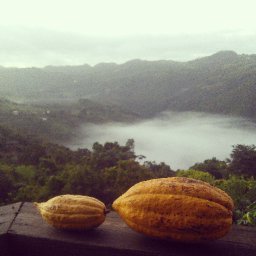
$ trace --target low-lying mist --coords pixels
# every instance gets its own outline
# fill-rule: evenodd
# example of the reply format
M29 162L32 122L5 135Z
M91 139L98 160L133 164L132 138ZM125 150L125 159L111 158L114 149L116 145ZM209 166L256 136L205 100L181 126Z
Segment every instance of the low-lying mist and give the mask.
M131 124L117 123L110 123L98 125L86 125L81 128L82 140L69 146L73 148L91 148L93 143L97 141L101 143L118 141L122 145L130 138L135 139L135 154L147 156L145 160L160 162L164 162L170 165L172 169L186 169L197 162L201 162L212 157L216 157L220 160L224 160L229 157L232 150L232 145L241 144L248 144L246 145L256 144L256 124L245 119L241 118L194 112L165 112L153 119Z

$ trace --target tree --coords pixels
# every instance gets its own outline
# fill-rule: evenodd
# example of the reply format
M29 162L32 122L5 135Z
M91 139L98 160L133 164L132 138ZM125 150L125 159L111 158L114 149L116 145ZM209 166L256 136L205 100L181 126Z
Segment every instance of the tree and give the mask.
M159 178L175 176L175 171L172 170L169 165L167 165L163 162L159 163L161 164L156 164L155 162L147 161L145 161L143 165L151 171L149 172L152 172L154 178Z
M103 200L108 204L112 203L115 199L125 192L128 189L135 184L139 182L144 180L151 179L154 177L152 172L146 167L141 165L137 162L131 159L127 160L123 160L119 161L117 165L112 167L106 168L102 171L102 182L103 180L102 189L102 196Z
M231 158L229 166L229 169L232 173L242 175L249 177L252 176L256 177L256 146L254 145L243 145L239 144L235 146L234 146L231 154Z
M129 151L133 152L134 154L135 143L134 139L128 139L125 145Z
M108 167L116 166L118 162L118 161L123 160L135 159L136 157L133 150L134 141L132 140L128 140L126 144L126 146L121 146L116 142L112 143L108 142L103 145L99 144L98 142L94 143L93 147L93 151L90 159L91 163L91 165L95 167L95 169L99 170Z
M180 170L176 172L176 176L181 177L185 177L192 178L200 180L207 182L211 184L213 184L215 180L213 176L209 173L196 170L191 170L192 169L188 170Z
M207 172L214 176L217 180L218 179L222 178L227 175L225 175L227 171L227 164L225 161L221 161L213 157L212 159L208 159L201 163L197 163L190 167L189 169L203 171L203 172Z

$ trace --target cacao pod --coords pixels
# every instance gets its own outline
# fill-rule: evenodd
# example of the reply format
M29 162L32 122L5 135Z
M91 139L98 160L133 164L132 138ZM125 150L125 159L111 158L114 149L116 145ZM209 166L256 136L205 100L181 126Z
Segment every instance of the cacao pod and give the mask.
M104 203L97 199L92 197L79 195L61 195L55 197L51 199L46 202L40 203L35 203L35 205L41 214L44 220L49 224L56 228L70 230L82 230L95 228L104 222L107 211Z
M234 205L232 199L223 191L205 182L189 178L181 177L172 177L170 178L162 178L149 180L138 183L133 186L124 194L114 201L112 206L126 223L129 226L136 231L152 237L182 241L189 241L212 240L222 237L228 233L232 223L232 212Z

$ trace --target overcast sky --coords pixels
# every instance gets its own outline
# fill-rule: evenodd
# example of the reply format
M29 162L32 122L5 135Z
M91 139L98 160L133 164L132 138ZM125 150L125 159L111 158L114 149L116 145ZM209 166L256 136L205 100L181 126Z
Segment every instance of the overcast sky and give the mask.
M75 65L87 63L93 65L99 62L116 62L121 63L131 59L138 58L150 60L169 59L182 61L212 54L220 50L233 50L239 53L251 54L256 52L256 0L250 0L106 0L0 0L0 65L7 66L18 66Z

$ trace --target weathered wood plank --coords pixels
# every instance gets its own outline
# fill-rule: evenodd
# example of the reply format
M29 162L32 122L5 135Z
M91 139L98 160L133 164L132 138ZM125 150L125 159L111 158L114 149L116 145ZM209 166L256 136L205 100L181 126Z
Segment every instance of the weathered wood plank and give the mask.
M0 251L0 255L3 255L8 256L9 254L7 234L9 229L15 218L21 206L21 203L15 203L17 204L13 204L0 207Z
M9 228L15 217L19 211L22 204L23 203L16 203L14 204L8 205L0 207L0 235L6 234L8 232Z
M45 223L35 208L31 203L24 203L19 213L8 232L8 236L10 248L12 255L32 255L37 256L50 254L53 255L110 255L160 255L164 256L171 255L181 256L195 254L199 256L204 255L214 256L230 255L234 256L239 255L256 255L256 229L243 227L234 226L229 235L224 238L217 241L205 243L188 244L157 240L146 237L133 231L124 224L120 219L116 213L112 212L108 215L104 224L94 230L83 232L66 232L54 229Z

